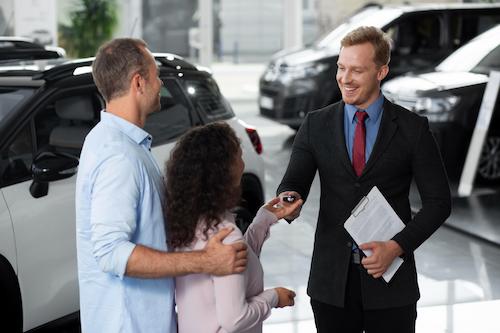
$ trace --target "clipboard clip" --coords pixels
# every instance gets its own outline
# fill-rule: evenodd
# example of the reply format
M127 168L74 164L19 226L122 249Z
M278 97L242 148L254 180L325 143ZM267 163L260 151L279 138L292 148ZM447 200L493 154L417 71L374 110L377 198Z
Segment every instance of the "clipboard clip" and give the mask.
M369 198L366 196L364 196L360 201L354 208L351 212L351 214L355 217L357 217L365 208L369 201Z

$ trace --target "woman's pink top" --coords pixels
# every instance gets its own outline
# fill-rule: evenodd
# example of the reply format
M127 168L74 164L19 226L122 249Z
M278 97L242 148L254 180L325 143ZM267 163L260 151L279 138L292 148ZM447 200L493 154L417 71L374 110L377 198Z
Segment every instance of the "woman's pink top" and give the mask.
M273 289L264 290L263 271L259 258L263 243L269 236L269 230L271 225L277 222L276 215L261 207L244 236L236 226L234 231L223 240L225 244L244 240L248 246L248 258L247 269L242 273L219 277L206 274L192 274L176 278L176 297L179 333L200 333L233 332L258 333L262 332L262 322L270 315L271 309L278 304L278 293ZM199 250L203 249L208 241L204 239L200 226L196 231L195 241L188 247L179 251ZM223 221L218 225L217 229L229 226L235 226L234 215L228 212L223 217ZM208 232L210 237L215 232Z

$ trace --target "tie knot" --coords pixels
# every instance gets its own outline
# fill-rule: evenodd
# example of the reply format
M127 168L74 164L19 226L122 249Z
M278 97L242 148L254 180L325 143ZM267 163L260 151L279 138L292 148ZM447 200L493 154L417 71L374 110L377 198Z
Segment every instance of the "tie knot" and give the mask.
M356 111L355 115L358 121L358 123L363 123L368 116L367 112L363 111Z

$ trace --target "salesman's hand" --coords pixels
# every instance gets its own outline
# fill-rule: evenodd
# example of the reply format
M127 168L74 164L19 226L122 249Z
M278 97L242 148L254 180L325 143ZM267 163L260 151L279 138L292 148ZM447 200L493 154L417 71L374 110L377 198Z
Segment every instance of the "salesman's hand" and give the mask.
M294 213L298 208L299 212L301 207L303 203L303 199L297 199L291 203L284 202L280 197L275 197L263 206L264 208L273 213L279 219L286 217Z
M295 201L296 201L300 200L302 203L297 207L290 213L287 215L283 217L289 221L291 221L299 217L301 211L303 201L300 194L298 192L294 191L284 191L286 192L281 192L278 197L282 200L280 200L280 205L287 206L292 205L289 203L285 202L282 198L285 196L290 195L296 197Z
M294 304L294 298L296 295L294 291L281 287L280 287L275 288L275 289L278 295L278 303L277 308L282 308L288 306L293 306Z
M362 250L371 250L372 254L368 257L363 258L361 262L367 272L375 278L381 277L386 271L395 258L403 254L403 251L399 244L393 240L382 242L370 242L362 244L358 247Z
M233 228L224 228L210 238L204 250L205 252L205 267L204 272L218 276L239 273L243 272L246 268L247 262L247 245L243 242L238 242L231 244L223 244L222 242L233 230Z

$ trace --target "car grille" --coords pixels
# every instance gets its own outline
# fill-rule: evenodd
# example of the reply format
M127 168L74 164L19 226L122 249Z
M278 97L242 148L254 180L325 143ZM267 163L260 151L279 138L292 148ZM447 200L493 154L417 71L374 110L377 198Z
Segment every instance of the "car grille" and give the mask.
M260 90L261 95L265 95L273 98L277 96L279 92L278 91L277 89L273 89L272 87L268 86L262 86Z
M301 118L305 117L305 114L309 111L310 103L310 98L307 96L297 96L286 99L283 108L283 118L292 118L297 117Z
M260 108L260 114L262 114L262 115L267 117L274 118L276 117L275 111L273 110L266 109L264 108Z

